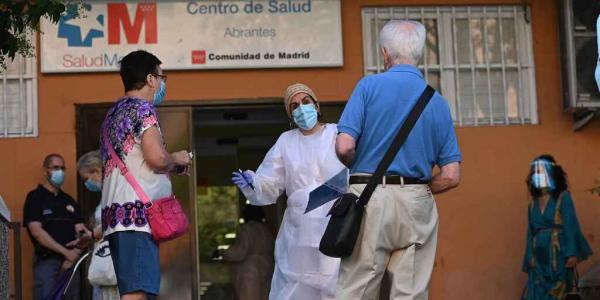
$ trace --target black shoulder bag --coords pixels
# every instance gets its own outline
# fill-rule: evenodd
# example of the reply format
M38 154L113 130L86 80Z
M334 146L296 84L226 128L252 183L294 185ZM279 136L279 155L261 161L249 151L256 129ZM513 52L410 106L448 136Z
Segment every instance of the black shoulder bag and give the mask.
M351 255L353 251L360 229L364 208L390 165L433 95L435 91L432 87L427 86L417 102L410 112L385 155L363 191L359 197L352 193L347 193L335 202L329 213L331 217L320 243L319 250L324 254L331 257L346 257Z

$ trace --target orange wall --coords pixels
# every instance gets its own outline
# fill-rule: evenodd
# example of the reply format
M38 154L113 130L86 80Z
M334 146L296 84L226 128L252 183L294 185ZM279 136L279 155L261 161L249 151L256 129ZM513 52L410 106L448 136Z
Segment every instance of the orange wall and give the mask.
M583 229L594 250L600 251L600 240L594 237L600 230L600 224L597 220L600 210L600 198L586 192L600 175L600 158L597 151L600 147L600 120L596 120L581 132L572 132L571 115L562 112L558 48L558 13L555 1L533 0L532 14L538 105L540 125L531 126L457 128L459 141L464 157L462 182L459 188L437 198L441 221L437 259L431 286L433 299L517 299L527 278L520 270L525 238L527 197L524 181L531 158L542 153L553 153L568 172L578 214ZM54 151L64 155L69 169L65 190L76 197L76 175L74 171L76 158L75 104L113 101L121 95L122 87L117 73L88 74L39 75L39 138L0 139L0 169L2 176L0 191L12 212L14 221L22 221L22 207L25 196L41 179L41 161L46 154ZM362 75L362 39L360 5L485 4L522 4L520 0L475 1L461 0L351 1L343 0L342 9L344 54L344 67L325 69L288 69L189 71L169 72L168 100L202 100L275 97L281 97L286 86L299 81L310 85L324 101L346 100ZM31 297L31 264L32 246L24 235L24 292L27 300ZM584 272L593 262L600 261L599 254L581 266Z

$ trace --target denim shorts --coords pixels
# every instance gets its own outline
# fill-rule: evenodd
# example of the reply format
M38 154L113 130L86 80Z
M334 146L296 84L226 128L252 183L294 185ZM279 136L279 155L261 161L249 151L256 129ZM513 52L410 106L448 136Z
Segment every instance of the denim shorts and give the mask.
M137 292L143 292L149 295L158 295L160 287L160 259L158 246L154 241L149 233L132 231L121 231L110 234L106 238L108 241L116 275L120 295Z

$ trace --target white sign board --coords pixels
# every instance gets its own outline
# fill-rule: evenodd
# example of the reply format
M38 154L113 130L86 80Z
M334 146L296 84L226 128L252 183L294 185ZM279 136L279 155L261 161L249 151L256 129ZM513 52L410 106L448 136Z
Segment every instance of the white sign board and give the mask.
M81 17L73 18L68 9L57 25L46 20L42 21L41 50L42 72L78 72L117 71L120 58L133 50L144 49L156 55L163 62L162 69L211 69L256 68L319 67L343 66L340 0L248 0L244 1L161 1L157 2L131 1L118 2L98 1L83 1L83 7L80 11Z

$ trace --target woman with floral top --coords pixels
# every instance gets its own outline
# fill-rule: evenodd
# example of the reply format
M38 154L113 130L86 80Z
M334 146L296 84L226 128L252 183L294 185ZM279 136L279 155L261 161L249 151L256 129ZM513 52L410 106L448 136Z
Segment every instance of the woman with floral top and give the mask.
M144 205L118 168L114 157L110 156L109 146L119 157L150 199L158 199L172 195L172 189L169 174L174 174L179 167L186 169L191 164L187 151L167 153L155 109L163 101L166 89L166 77L160 68L161 60L146 51L139 50L130 53L121 60L120 73L125 90L125 94L108 112L103 123L101 135L101 153L103 164L102 205L102 228L109 243L121 299L145 299L159 294L160 282L160 271L158 245L152 239L148 220L144 210ZM103 143L105 134L108 139L108 144Z

